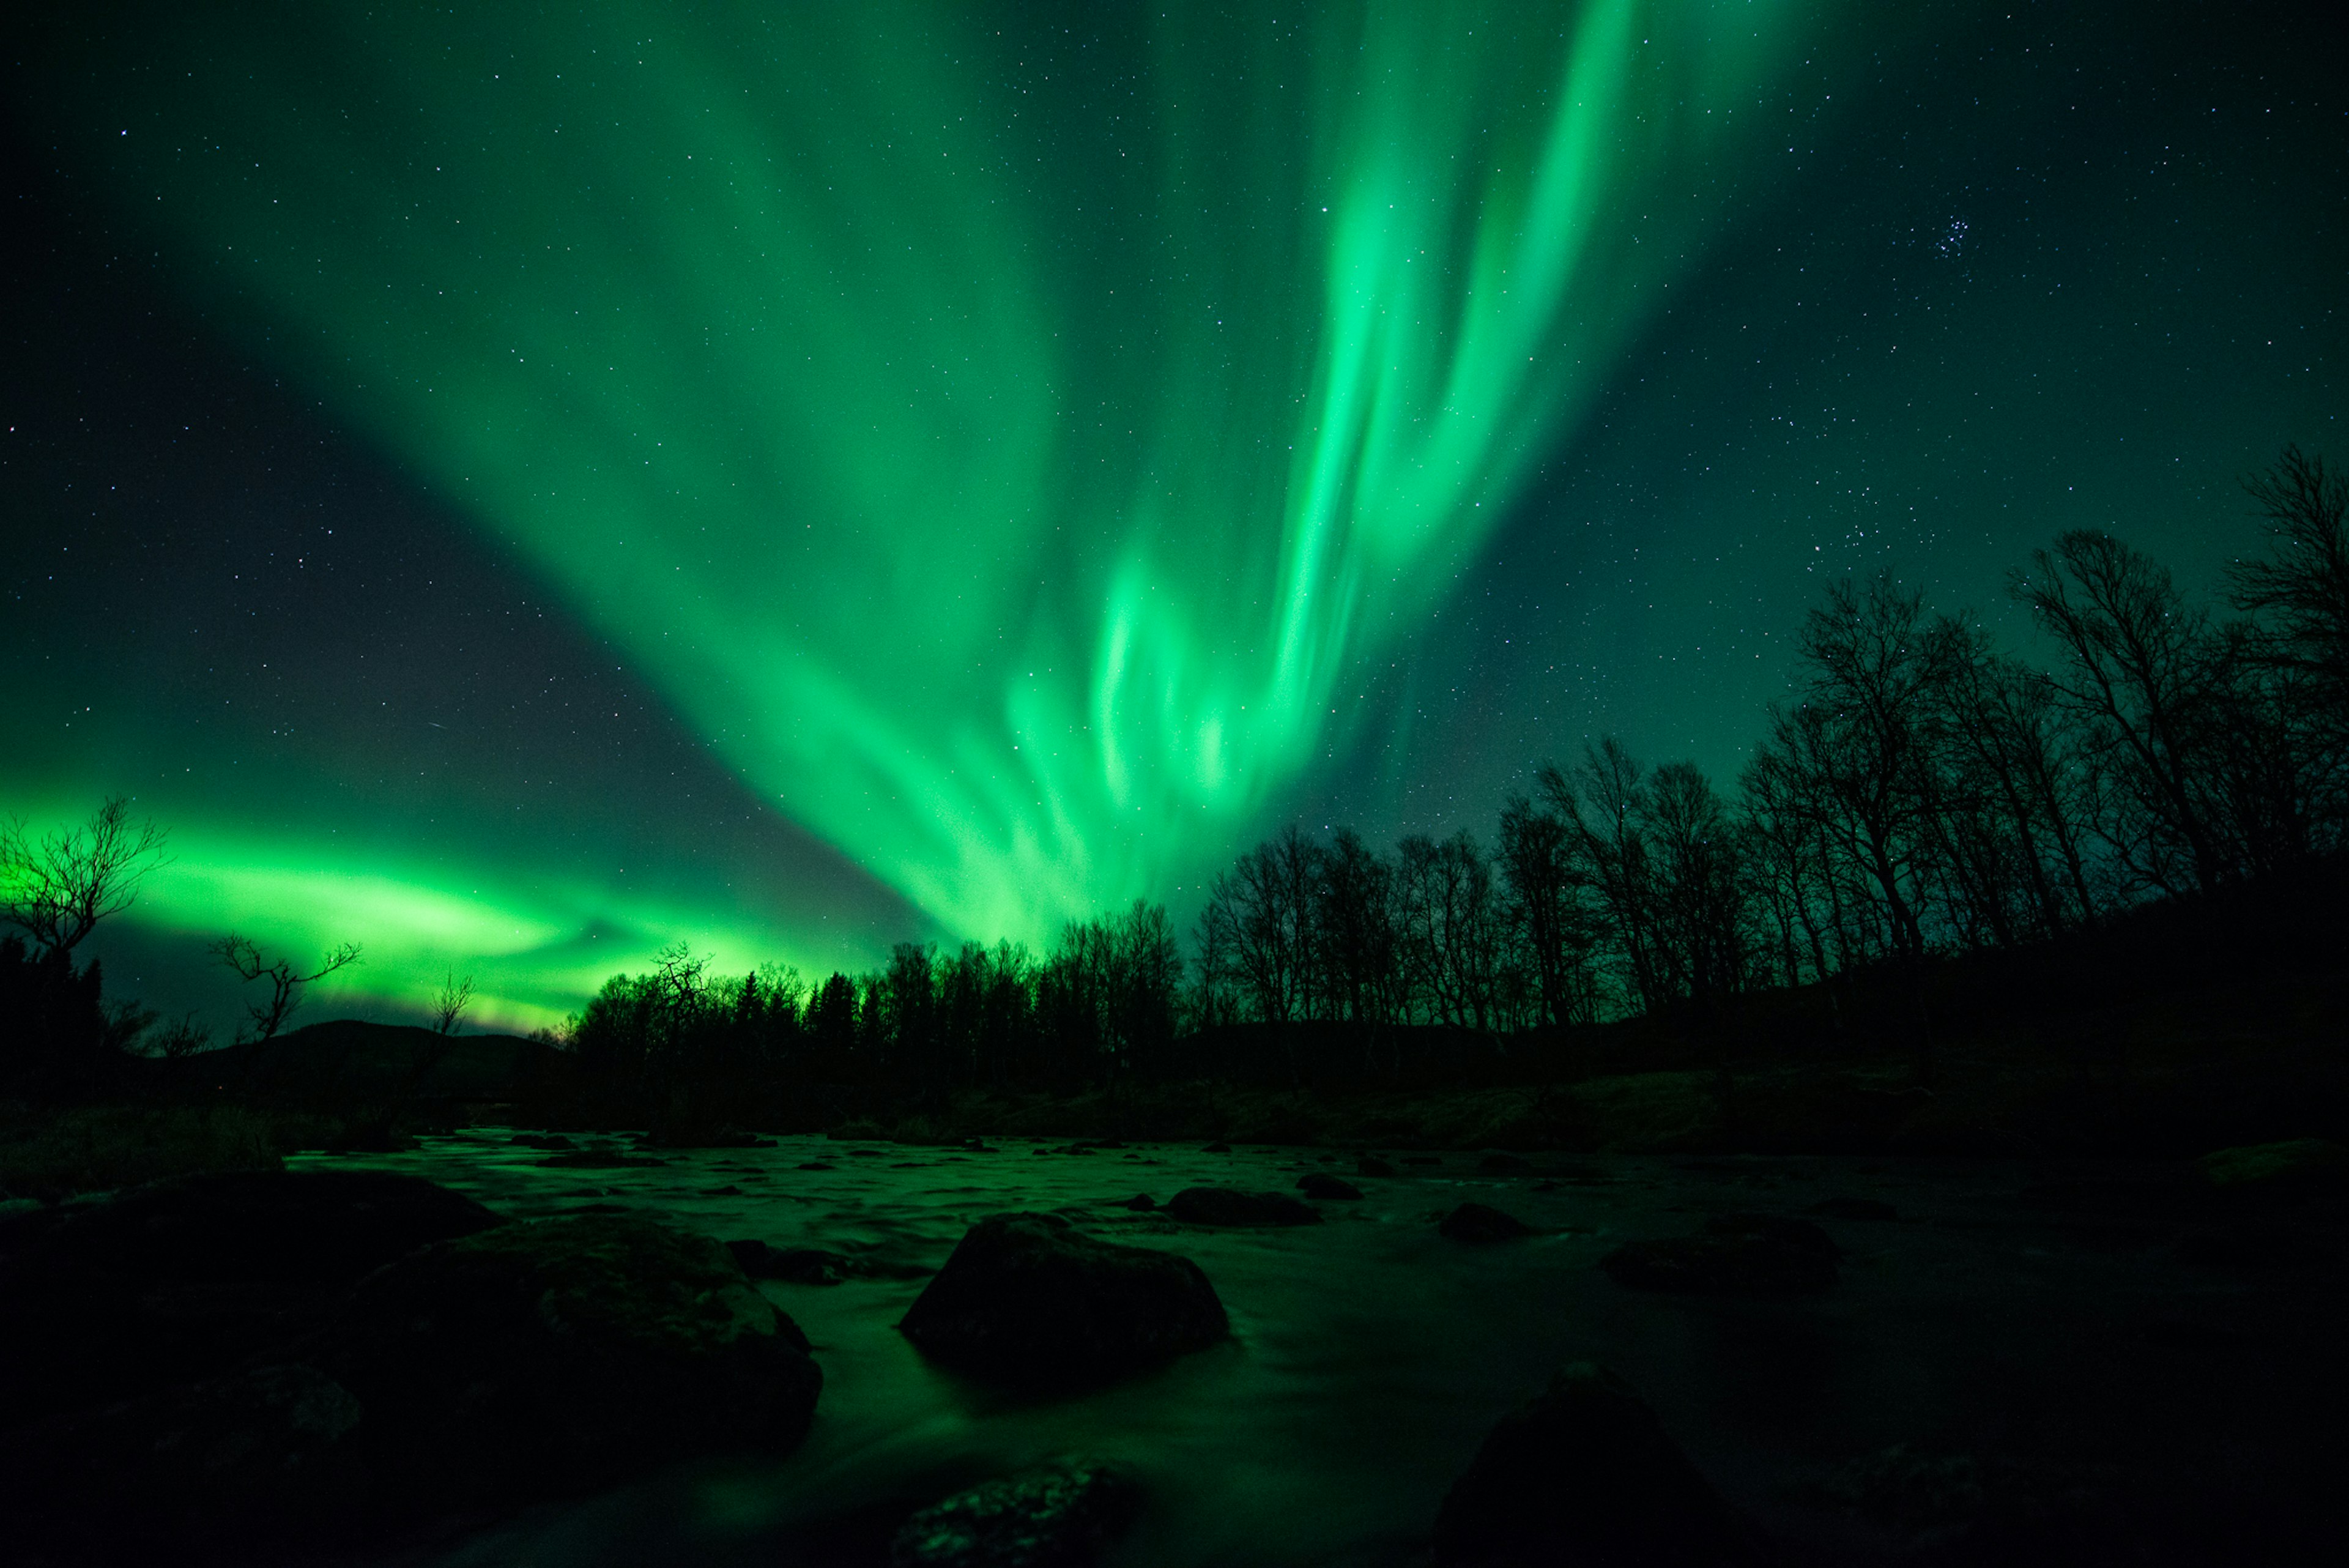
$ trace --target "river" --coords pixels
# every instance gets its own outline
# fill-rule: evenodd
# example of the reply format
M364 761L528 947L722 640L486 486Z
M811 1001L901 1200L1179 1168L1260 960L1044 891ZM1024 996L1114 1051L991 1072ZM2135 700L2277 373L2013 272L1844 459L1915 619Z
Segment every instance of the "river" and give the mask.
M1713 1482L1803 1561L1885 1562L1995 1517L2107 1531L2122 1513L2169 1548L2217 1532L2253 1501L2297 1496L2291 1423L2339 1379L2309 1376L2311 1353L2337 1366L2326 1314L2287 1275L2185 1262L2174 1239L2203 1220L2189 1168L2154 1163L1532 1157L1533 1174L1488 1175L1475 1154L1444 1153L1390 1179L1354 1175L1355 1158L1315 1150L1143 1146L1071 1153L1014 1140L982 1153L794 1137L746 1150L658 1151L664 1165L607 1169L552 1168L502 1128L469 1128L403 1154L293 1160L418 1172L520 1219L619 1205L716 1237L823 1247L856 1257L874 1272L837 1285L763 1284L811 1338L826 1379L809 1440L786 1459L699 1464L589 1501L534 1511L457 1544L442 1560L465 1565L769 1564L823 1558L823 1524L1061 1454L1120 1462L1143 1480L1149 1502L1112 1561L1124 1564L1401 1564L1424 1551L1440 1499L1495 1419L1570 1360L1598 1360L1637 1387ZM1008 1210L1059 1210L1101 1237L1184 1252L1202 1265L1229 1311L1235 1338L1153 1374L1081 1397L1039 1401L996 1394L928 1366L893 1326L972 1221ZM1678 1297L1625 1290L1595 1264L1624 1239L1687 1234L1714 1212L1801 1214L1833 1198L1877 1199L1898 1210L1894 1220L1817 1219L1845 1251L1839 1282L1825 1295L1783 1301ZM1318 1203L1326 1223L1271 1231L1206 1231L1112 1203L1196 1185L1289 1189L1312 1168L1354 1180L1364 1199ZM1437 1218L1466 1199L1495 1205L1542 1230L1536 1239L1477 1247L1440 1237Z

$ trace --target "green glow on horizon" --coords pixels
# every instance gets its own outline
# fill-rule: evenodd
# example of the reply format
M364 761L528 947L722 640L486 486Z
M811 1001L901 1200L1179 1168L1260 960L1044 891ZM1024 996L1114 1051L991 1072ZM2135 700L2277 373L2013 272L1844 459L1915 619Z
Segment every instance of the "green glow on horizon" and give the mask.
M268 953L307 964L335 942L357 938L364 947L363 962L318 984L296 1023L312 1022L354 1002L421 1016L446 973L471 974L477 983L466 1027L521 1033L560 1023L615 972L645 970L660 949L683 940L722 973L742 973L771 961L805 961L787 933L718 911L675 890L622 896L578 877L533 878L506 874L456 886L443 867L371 848L355 857L347 847L188 819L173 819L163 858L145 876L126 921L193 946L234 931L254 939ZM35 835L78 822L80 813L54 805L26 818Z
M962 936L1041 938L1061 920L1193 880L1224 860L1304 766L1349 734L1361 676L1426 618L1609 377L1778 138L1756 103L1800 63L1824 5L1588 4L1319 5L1304 27L1155 23L1113 119L1101 82L1028 81L1020 49L948 7L867 4L771 24L616 5L560 31L497 7L455 29L336 6L292 8L263 26L189 10L160 14L140 70L79 84L59 118L132 128L105 149L118 196L168 240L197 295L558 587L750 784ZM337 920L404 964L467 942L500 965L515 1020L564 1011L585 983L548 952L615 894L505 886L477 898L313 847L290 861L223 836L155 885L155 914L190 927ZM719 943L732 968L759 957L748 932Z

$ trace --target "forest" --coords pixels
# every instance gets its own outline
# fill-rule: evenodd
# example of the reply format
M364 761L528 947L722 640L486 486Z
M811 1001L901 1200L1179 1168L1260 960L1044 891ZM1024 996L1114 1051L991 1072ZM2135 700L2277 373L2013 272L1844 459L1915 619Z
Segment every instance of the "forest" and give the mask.
M699 1119L824 1085L922 1106L972 1090L1096 1091L1170 1080L1418 1082L1471 1079L1492 1059L1557 1052L1588 1026L1640 1018L1701 1033L1730 1028L1742 1000L1799 989L1920 996L1927 965L1961 956L2041 948L2164 904L2191 909L2330 877L2349 815L2349 479L2292 448L2246 486L2267 538L2227 572L2220 607L2193 603L2162 564L2109 534L2069 532L2012 573L2008 590L2042 632L2042 661L1999 646L1974 615L1940 609L1888 576L1835 581L1800 625L1792 695L1768 711L1754 755L1730 788L1686 761L1649 765L1609 737L1531 772L1532 790L1505 803L1492 836L1410 836L1383 852L1348 830L1319 840L1290 827L1244 853L1216 879L1186 941L1158 903L1068 924L1045 952L1015 942L896 945L884 968L811 981L786 965L725 976L681 943L643 972L616 975L548 1042L564 1048L601 1116ZM98 921L124 906L155 834L110 805L69 865L14 827L0 848L10 934L0 945L0 1029L12 1093L99 1092L115 1059L186 1053L201 1033L102 998L98 967L72 955ZM1881 1044L1914 1044L1898 1006L1875 1012Z
M627 1099L659 1104L688 1081L892 1085L911 1099L1023 1085L1064 1088L1203 1075L1277 1080L1298 1072L1297 1035L1330 1042L1363 1079L1404 1073L1404 1040L1436 1031L1455 1062L1579 1026L1637 1016L1701 1024L1742 996L1864 978L1879 992L1936 958L2032 948L2166 902L2194 904L2324 875L2349 826L2349 483L2318 458L2290 450L2248 485L2268 546L2230 568L2219 608L2189 601L2163 564L2106 533L2069 532L2012 573L2008 590L2043 633L2044 662L2000 647L1973 615L1940 609L1887 576L1834 582L1800 626L1794 695L1767 712L1761 742L1731 789L1686 761L1647 765L1610 737L1534 771L1532 791L1506 802L1492 836L1409 837L1384 853L1347 830L1319 840L1291 827L1243 854L1218 877L1185 947L1160 905L1070 924L1042 954L1017 943L897 946L885 969L808 983L788 967L719 977L681 945L645 973L614 977L564 1034L584 1068Z

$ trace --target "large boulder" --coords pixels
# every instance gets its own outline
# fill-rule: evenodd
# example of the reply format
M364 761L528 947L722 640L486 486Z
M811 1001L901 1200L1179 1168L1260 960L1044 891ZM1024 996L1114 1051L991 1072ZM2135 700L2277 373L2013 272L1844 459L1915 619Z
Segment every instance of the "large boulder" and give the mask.
M1109 1243L1082 1234L1057 1214L1011 1213L989 1217L972 1226L897 1326L925 1355L956 1370L1001 1383L1043 1388L1096 1385L1218 1342L1230 1334L1226 1312L1204 1272L1192 1261L1163 1251Z
M249 1560L272 1540L332 1550L430 1518L585 1492L680 1458L729 1449L787 1450L804 1437L822 1379L798 1328L764 1299L719 1243L636 1218L597 1216L499 1225L413 1250L302 1314L293 1331L238 1362L180 1382L160 1377L123 1400L96 1399L0 1433L0 1505L26 1541L71 1543L81 1556L110 1561L164 1544L225 1561Z
M5 1506L16 1546L31 1561L109 1562L167 1545L182 1559L231 1561L270 1554L264 1548L376 1520L366 1509L367 1459L354 1437L364 1412L349 1391L308 1365L264 1364L0 1431L0 1506Z
M1723 1501L1667 1433L1652 1410L1619 1378L1587 1362L1560 1370L1545 1393L1500 1420L1446 1495L1435 1526L1434 1558L1440 1568L1547 1568L1568 1563L1600 1568L1721 1568L1762 1562L1760 1544L1745 1521Z
M1334 1200L1358 1200L1363 1197L1361 1190L1351 1183L1333 1175L1323 1172L1310 1172L1299 1180L1297 1187L1307 1198Z
M471 1199L416 1177L378 1171L232 1171L155 1182L86 1208L25 1214L0 1225L0 1341L40 1350L0 1358L0 1420L9 1425L219 1374L304 1325L364 1275L427 1244L478 1233L507 1221Z
M357 1397L366 1445L446 1504L469 1501L507 1502L592 1489L679 1458L726 1450L789 1451L804 1438L823 1381L802 1331L761 1294L722 1245L639 1217L596 1215L518 1223L427 1249L367 1278L328 1324L278 1354L319 1369Z
M890 1556L891 1568L1088 1568L1098 1562L1140 1511L1141 1492L1135 1481L1117 1471L1091 1461L1065 1461L982 1483L915 1513L894 1537Z
M1164 1206L1167 1214L1185 1223L1228 1228L1263 1228L1319 1223L1319 1213L1295 1197L1280 1192L1247 1192L1231 1189L1205 1187L1182 1189Z
M1682 1293L1730 1294L1806 1294L1825 1292L1836 1283L1840 1250L1826 1232L1808 1221L1764 1215L1737 1214L1716 1217L1698 1235L1632 1241L1612 1251L1599 1261L1599 1266L1628 1288Z

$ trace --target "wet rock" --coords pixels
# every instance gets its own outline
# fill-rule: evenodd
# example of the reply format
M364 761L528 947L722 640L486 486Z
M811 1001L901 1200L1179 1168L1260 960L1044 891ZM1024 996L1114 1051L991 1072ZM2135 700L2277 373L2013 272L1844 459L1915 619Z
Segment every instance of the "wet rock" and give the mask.
M1732 1215L1714 1218L1699 1236L1632 1241L1609 1253L1599 1263L1617 1282L1630 1288L1682 1293L1802 1294L1824 1292L1835 1284L1840 1251L1825 1232L1806 1221L1757 1215Z
M1392 1178L1399 1174L1395 1166L1378 1157L1365 1155L1359 1159L1357 1168L1359 1175L1375 1178Z
M231 1540L243 1546L312 1531L356 1510L365 1500L364 1459L353 1437L364 1412L349 1391L307 1365L267 1365L48 1418L0 1434L0 1501L8 1508L13 1548L40 1561L47 1548L66 1561L105 1561L129 1556L133 1546L169 1547L180 1561L237 1560L217 1550Z
M1204 1147L1202 1153L1227 1154L1232 1152L1232 1147L1227 1143L1221 1140L1216 1140Z
M924 1354L957 1370L999 1382L1040 1388L1091 1386L1154 1366L1228 1337L1229 1323L1213 1287L1195 1262L1164 1251L1110 1243L1081 1234L1058 1215L1015 1213L992 1216L972 1227L897 1326Z
M1828 1198L1811 1206L1811 1212L1827 1217L1865 1221L1891 1221L1898 1220L1898 1210L1892 1204L1878 1199L1843 1196Z
M1453 1240L1479 1244L1507 1241L1535 1234L1534 1228L1498 1210L1480 1203L1464 1202L1446 1214L1439 1224L1439 1233Z
M1249 1192L1220 1188L1191 1188L1179 1192L1166 1204L1166 1212L1182 1222L1216 1227L1278 1227L1321 1222L1319 1213L1291 1195L1278 1192Z
M2349 1190L2349 1148L2324 1139L2307 1138L2220 1149L2201 1157L2199 1164L2211 1187L2237 1197L2289 1199L2320 1195L2333 1196Z
M577 1146L572 1138L560 1135L522 1134L508 1140L512 1146L547 1151L564 1151L575 1149Z
M323 1327L287 1346L288 1357L315 1367L355 1396L363 1412L359 1437L380 1475L379 1501L429 1498L437 1508L578 1493L691 1455L736 1450L789 1451L804 1438L823 1381L802 1331L758 1292L727 1250L715 1241L636 1217L567 1217L512 1225L429 1247L367 1278Z
M1763 1562L1761 1546L1752 1528L1723 1501L1666 1432L1652 1410L1619 1378L1586 1362L1560 1370L1545 1393L1500 1420L1447 1494L1436 1521L1433 1556L1440 1568L1547 1568L1552 1564L1664 1565L1712 1568Z
M812 1247L775 1248L760 1240L740 1240L725 1242L726 1249L748 1278L820 1286L838 1285L857 1272L852 1260L842 1254Z
M1129 1199L1120 1201L1114 1206L1139 1211L1154 1210L1157 1207L1154 1198L1147 1194L1138 1194Z
M224 1172L152 1183L89 1207L19 1215L0 1223L0 1342L40 1350L0 1357L0 1409L12 1423L212 1376L287 1334L364 1275L429 1242L477 1233L507 1221L478 1202L419 1178L379 1171Z
M567 1218L503 1225L423 1247L370 1273L292 1337L217 1375L18 1428L0 1441L0 1480L13 1529L75 1542L79 1555L116 1561L135 1542L210 1561L250 1561L257 1542L301 1533L356 1544L432 1517L581 1493L693 1455L740 1449L789 1449L804 1436L822 1379L795 1326L766 1303L719 1244L638 1219Z
M1518 1156L1503 1153L1496 1153L1485 1157L1479 1163L1479 1172L1489 1175L1520 1175L1529 1173L1533 1168L1530 1162Z
M742 1196L742 1190L738 1185L729 1184L714 1188L698 1189L698 1196L719 1197Z
M890 1552L891 1568L1090 1568L1131 1524L1141 1505L1139 1485L1118 1471L1091 1461L1069 1461L982 1483L916 1513L896 1534Z
M1413 1156L1404 1158L1402 1164L1417 1167L1427 1167L1437 1166L1442 1163L1440 1156Z
M1364 1196L1360 1189L1340 1178L1322 1172L1312 1172L1300 1179L1296 1185L1308 1198L1341 1200L1360 1199Z

